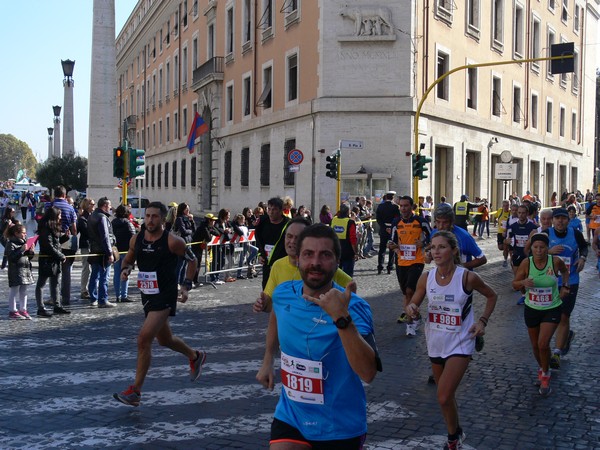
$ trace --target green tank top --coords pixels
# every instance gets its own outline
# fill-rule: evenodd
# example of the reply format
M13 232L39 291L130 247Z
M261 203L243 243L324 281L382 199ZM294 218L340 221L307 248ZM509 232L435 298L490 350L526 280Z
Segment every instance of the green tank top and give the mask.
M542 310L551 309L559 306L563 303L559 296L558 281L554 269L552 255L548 255L546 264L541 270L536 267L533 261L533 257L529 257L529 278L532 278L534 282L534 287L526 289L525 300L525 304L530 307L537 310Z

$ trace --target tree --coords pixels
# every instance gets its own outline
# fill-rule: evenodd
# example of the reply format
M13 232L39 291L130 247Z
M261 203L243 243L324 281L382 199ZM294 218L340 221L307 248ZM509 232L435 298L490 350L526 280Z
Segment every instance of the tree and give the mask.
M85 191L87 186L87 159L80 156L67 155L60 158L51 158L40 164L37 170L37 181L44 186L50 189L59 185L63 185L68 191L74 189L80 191Z
M0 180L7 180L12 178L16 178L18 171L25 168L29 178L35 178L36 174L37 161L31 149L28 144L18 139L14 136L10 134L0 134Z

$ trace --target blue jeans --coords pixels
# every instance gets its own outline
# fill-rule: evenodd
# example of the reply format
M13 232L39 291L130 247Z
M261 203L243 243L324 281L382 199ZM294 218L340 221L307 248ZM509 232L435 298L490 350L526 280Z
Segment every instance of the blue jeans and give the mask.
M120 277L121 277L121 266L126 254L121 254L119 260L115 262L114 267L113 286L114 284L115 294L117 299L122 299L128 297L128 281L122 281Z
M91 302L98 301L99 304L105 304L108 300L108 282L110 275L110 265L105 266L99 263L93 263L91 266L91 273L88 288Z
M255 259L258 253L258 247L252 245L247 242L243 244L243 248L240 254L239 260L238 267L244 266L244 259L247 252L250 252L247 260L247 264L250 265ZM238 270L237 275L238 279L241 275L241 270Z

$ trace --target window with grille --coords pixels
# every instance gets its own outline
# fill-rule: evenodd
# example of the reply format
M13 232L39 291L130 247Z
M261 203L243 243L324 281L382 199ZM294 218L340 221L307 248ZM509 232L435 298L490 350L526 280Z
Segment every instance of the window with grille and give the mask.
M181 182L181 187L186 187L186 159L182 159L184 160L181 160L181 177L180 184Z
M161 188L162 170L162 165L160 164L158 164L157 169L157 187L160 188Z
M270 144L268 143L261 146L260 163L260 182L261 186L270 186Z
M164 187L167 188L168 186L169 168L169 164L167 161L164 166Z
M178 162L174 161L172 163L172 178L171 176L172 183L172 187L176 187L177 175L177 163Z
M441 51L438 51L437 60L437 77L440 77L449 71L449 55ZM437 88L437 98L448 100L449 98L449 77L447 77L438 83Z
M249 147L245 147L241 149L241 163L240 170L241 170L240 177L240 182L241 186L248 187L249 183Z
M232 151L230 150L225 152L224 157L224 186L229 187L231 187L232 157Z
M289 186L293 186L295 183L295 174L289 170L291 164L290 164L288 159L288 155L291 151L295 149L296 145L296 139L289 139L285 141L284 148L284 155L283 153L284 161L284 185Z

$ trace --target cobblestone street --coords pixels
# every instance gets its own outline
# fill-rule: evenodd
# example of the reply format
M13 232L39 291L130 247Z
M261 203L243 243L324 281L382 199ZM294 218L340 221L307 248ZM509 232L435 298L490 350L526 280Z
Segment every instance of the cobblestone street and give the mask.
M75 300L71 315L48 320L14 321L8 320L6 271L0 273L3 314L0 323L0 448L46 449L136 448L153 449L267 449L270 425L280 385L271 393L261 388L253 379L262 359L267 314L254 314L250 307L260 290L260 280L241 280L214 288L209 285L193 290L187 304L181 305L171 323L174 331L192 345L209 353L205 369L196 385L189 382L187 361L180 355L155 346L154 356L139 408L127 407L114 401L111 394L125 388L133 379L136 354L135 337L144 317L139 303L121 304L112 309L90 309L80 300ZM571 351L552 377L552 395L543 399L533 384L537 368L530 349L522 311L510 286L512 275L510 268L503 268L494 235L480 242L490 262L477 271L499 293L499 302L487 328L485 349L475 356L457 394L462 425L468 435L464 449L531 449L562 448L583 449L600 447L600 406L596 376L600 368L600 353L596 344L600 339L600 293L593 255L584 271L571 326L577 334ZM367 389L369 427L367 450L390 449L442 448L446 432L436 398L436 386L426 383L431 370L422 333L415 338L404 337L404 326L396 324L401 299L395 275L376 275L376 257L359 261L355 275L361 296L370 302L374 313L377 337L384 369ZM73 295L78 294L79 263L74 264ZM476 316L483 309L482 297L474 299ZM36 309L32 286L29 290L30 311Z

